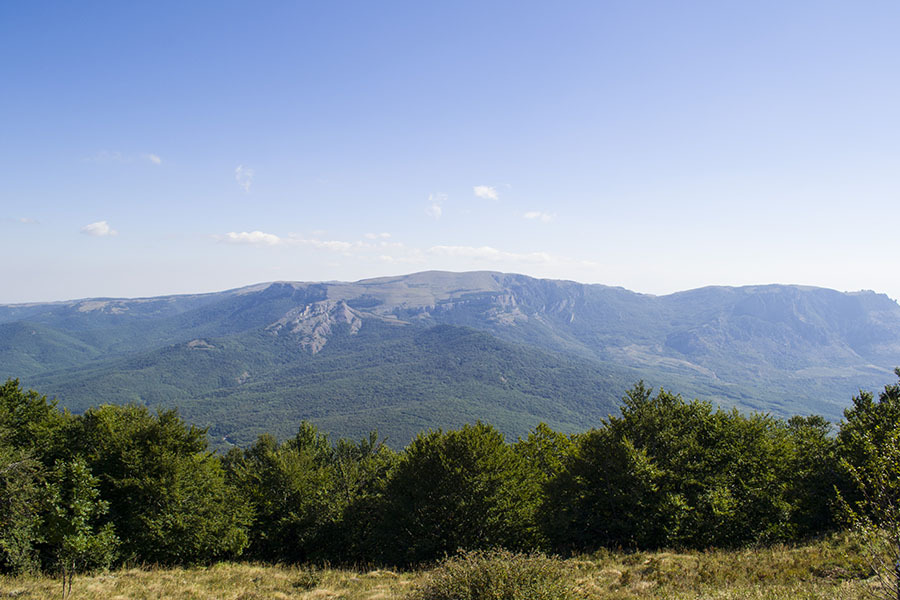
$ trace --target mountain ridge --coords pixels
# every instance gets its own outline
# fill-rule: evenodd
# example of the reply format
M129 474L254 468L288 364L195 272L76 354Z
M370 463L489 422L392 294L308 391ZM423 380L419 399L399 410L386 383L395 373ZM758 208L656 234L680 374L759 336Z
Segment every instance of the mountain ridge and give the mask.
M727 406L776 414L817 413L836 421L856 390L876 388L893 380L893 368L900 364L900 304L873 291L841 292L820 287L773 284L734 287L710 286L658 296L610 286L487 271L464 272L428 271L406 275L365 279L354 282L267 282L219 292L140 298L90 298L60 302L0 305L0 377L17 377L59 398L62 405L84 408L91 398L114 402L116 389L133 401L165 405L165 390L205 423L201 399L228 398L229 407L253 412L253 398L233 386L258 389L265 377L275 378L258 397L278 405L277 397L304 397L310 407L316 402L291 386L310 385L306 376L276 378L277 366L302 370L329 360L336 380L349 391L360 354L352 349L355 343L376 359L393 344L407 354L400 369L429 393L430 403L452 398L474 404L459 412L469 418L481 410L489 421L491 406L477 399L480 373L465 370L456 390L446 386L446 373L431 367L425 380L415 370L444 353L439 345L414 342L416 332L438 331L449 340L459 331L475 331L490 338L464 337L467 350L480 361L527 379L526 371L514 366L517 353L536 363L558 365L543 372L562 393L577 396L576 409L557 407L568 416L563 428L597 426L600 413L586 406L584 389L554 377L567 363L621 387L617 391L605 388L595 404L613 409L625 386L639 379ZM514 404L539 388L542 401L552 403L552 395L537 381L535 387L513 393L500 386L484 394ZM165 377L166 369L190 377L184 365L194 364L208 372L189 385L190 398ZM396 383L378 392L402 404L400 395L413 393L386 368L369 375ZM225 362L199 361L196 352L211 352L218 347L230 349ZM292 410L279 413L291 421L314 415L298 400ZM535 408L527 419L505 418L518 424L506 433L522 434L521 425L542 411ZM488 339L495 339L505 364L491 360ZM326 420L342 432L340 411L332 411ZM192 354L164 350L193 342ZM353 398L345 397L345 414L354 414ZM438 426L457 424L448 413ZM316 381L322 394L334 388Z

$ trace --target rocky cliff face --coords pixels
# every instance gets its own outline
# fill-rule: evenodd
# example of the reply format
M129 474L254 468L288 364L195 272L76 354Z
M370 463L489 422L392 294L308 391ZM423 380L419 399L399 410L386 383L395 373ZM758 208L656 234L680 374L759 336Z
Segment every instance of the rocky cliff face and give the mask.
M357 311L349 307L344 300L325 300L294 308L289 311L280 319L265 329L277 335L286 332L298 338L300 346L308 350L313 354L318 353L327 343L338 327L344 326L347 333L351 335L357 334L363 325L362 315Z

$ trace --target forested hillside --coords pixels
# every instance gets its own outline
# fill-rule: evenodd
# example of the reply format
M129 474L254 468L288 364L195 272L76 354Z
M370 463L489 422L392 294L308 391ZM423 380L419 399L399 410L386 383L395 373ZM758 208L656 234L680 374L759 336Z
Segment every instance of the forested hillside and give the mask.
M711 287L664 296L649 296L618 288L489 272L429 272L351 283L269 283L213 294L136 299L94 299L55 303L0 306L0 377L17 377L77 412L99 403L134 402L152 407L179 407L190 422L210 427L216 444L249 443L263 430L287 437L304 418L337 436L359 436L375 425L398 449L425 426L456 427L481 417L509 435L518 437L542 420L562 431L586 430L615 409L620 389L639 379L680 389L685 395L719 405L783 416L818 413L835 422L856 390L877 388L892 380L891 368L900 363L900 305L874 292L847 293L797 286Z

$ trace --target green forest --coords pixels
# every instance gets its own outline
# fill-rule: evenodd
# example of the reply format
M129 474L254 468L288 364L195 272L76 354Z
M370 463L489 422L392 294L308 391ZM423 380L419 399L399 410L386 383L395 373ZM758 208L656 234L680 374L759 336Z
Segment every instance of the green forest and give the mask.
M877 529L895 514L900 490L900 383L886 386L879 394L860 392L836 428L819 416L796 416L784 421L765 414L742 414L638 383L624 394L619 413L588 432L566 435L541 424L516 441L507 441L492 425L478 422L458 429L423 431L399 452L388 447L375 431L363 439L330 439L309 422L302 422L293 436L283 441L265 433L248 446L219 453L209 450L206 431L188 424L173 410L152 411L140 405L101 405L76 416L12 379L0 386L0 571L9 574L28 572L76 573L130 564L191 565L234 559L286 564L379 564L406 568L430 564L459 550L501 549L567 555L604 549L683 549L734 548L803 541L844 527L849 520Z

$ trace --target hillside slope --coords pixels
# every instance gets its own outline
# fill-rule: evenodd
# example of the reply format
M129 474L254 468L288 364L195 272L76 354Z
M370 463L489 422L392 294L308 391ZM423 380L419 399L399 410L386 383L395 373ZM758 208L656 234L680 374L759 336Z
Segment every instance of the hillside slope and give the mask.
M452 426L482 417L516 435L540 418L563 430L587 429L613 408L626 387L638 379L729 406L783 415L817 413L836 421L854 393L889 383L900 360L900 305L875 292L844 293L818 288L779 285L704 288L663 296L639 294L624 289L490 272L426 272L354 282L276 282L217 293L140 299L92 299L42 304L0 306L0 377L18 377L75 410L101 402L133 402L180 407L193 421L211 425L218 435L244 442L257 430L294 428L300 418L311 418L335 433L355 434L377 425L400 437L429 426Z

